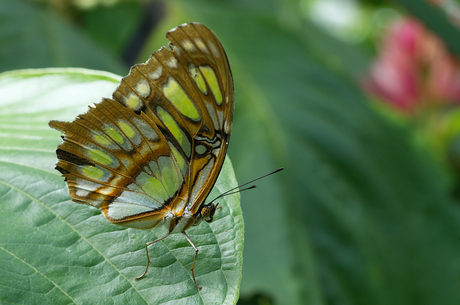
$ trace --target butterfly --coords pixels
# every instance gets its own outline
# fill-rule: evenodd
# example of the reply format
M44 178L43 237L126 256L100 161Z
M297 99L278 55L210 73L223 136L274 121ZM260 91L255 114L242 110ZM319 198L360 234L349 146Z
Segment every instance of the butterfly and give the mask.
M232 75L225 51L215 34L207 27L198 23L187 23L168 31L165 37L170 41L168 49L164 47L153 53L146 63L134 65L110 98L104 98L72 122L50 121L49 126L63 133L63 141L56 149L58 161L55 167L64 177L73 201L99 208L110 223L137 229L149 229L165 225L169 232L160 238L146 243L147 266L143 274L135 279L141 279L147 272L149 264L148 246L165 238L174 232L181 232L196 252L191 269L194 284L200 290L195 278L194 268L199 251L185 231L203 221L211 222L218 207L214 202L204 203L217 179L225 158L231 132L234 106L234 92Z

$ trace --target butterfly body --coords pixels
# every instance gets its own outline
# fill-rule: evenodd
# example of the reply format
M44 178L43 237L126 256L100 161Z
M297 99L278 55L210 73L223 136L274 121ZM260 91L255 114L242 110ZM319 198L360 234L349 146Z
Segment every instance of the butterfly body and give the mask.
M128 75L123 79L111 98L104 98L86 113L78 116L73 122L51 121L49 125L63 133L63 141L56 150L58 161L56 168L65 178L73 201L93 206L101 210L106 218L114 224L137 229L149 229L165 225L169 232L164 238L172 232L182 232L194 248L198 251L185 232L189 227L200 224L203 220L212 221L216 206L213 202L205 205L205 201L216 181L225 158L231 131L234 103L233 80L225 51L214 33L202 24L190 23L180 26L168 32L166 36L170 41L171 51L163 47L154 53L146 63L133 66Z

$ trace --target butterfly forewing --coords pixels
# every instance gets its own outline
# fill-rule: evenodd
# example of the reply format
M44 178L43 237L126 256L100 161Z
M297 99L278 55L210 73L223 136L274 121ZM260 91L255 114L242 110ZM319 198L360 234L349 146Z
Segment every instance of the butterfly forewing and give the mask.
M171 42L171 50L163 48L153 54L145 64L135 65L114 93L112 99L105 99L71 123L51 121L50 126L64 133L64 141L57 149L58 160L57 168L66 179L73 200L100 208L109 221L125 226L144 229L156 226L167 213L181 216L185 213L195 214L210 192L218 176L225 157L232 125L233 105L233 83L230 69L224 49L213 32L203 25L194 22L177 27L165 35Z
M196 104L200 106L200 110L203 114L200 128L195 136L193 154L196 161L191 164L190 176L193 183L189 183L192 206L191 210L193 214L208 195L218 176L224 160L230 135L233 113L233 83L230 69L225 51L214 33L201 24L192 24L192 26L181 26L169 32L166 36L172 43L173 49L182 56L178 56L180 62L187 72L183 74L186 78L183 83L192 84L190 91L195 94Z

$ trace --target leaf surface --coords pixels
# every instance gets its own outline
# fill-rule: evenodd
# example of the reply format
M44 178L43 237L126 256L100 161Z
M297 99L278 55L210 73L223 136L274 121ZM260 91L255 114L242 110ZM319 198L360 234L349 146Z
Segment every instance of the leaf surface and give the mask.
M149 271L143 279L135 282L134 277L141 275L146 265L145 243L161 236L166 232L134 230L110 224L97 209L72 202L63 178L54 169L56 146L60 143L59 133L49 128L47 124L50 119L71 120L103 96L110 96L120 78L107 73L78 69L52 69L20 71L0 75L0 93L3 97L0 106L0 209L2 216L0 220L0 270L2 285L0 296L1 302L22 303L85 304L89 303L138 304L234 304L238 298L241 275L243 240L243 223L238 194L226 197L218 201L223 208L218 210L212 224L203 223L186 231L200 250L195 267L196 279L203 289L199 292L193 283L190 270L195 252L182 234L175 234L149 247L151 262ZM209 198L213 198L237 184L228 158L217 183Z

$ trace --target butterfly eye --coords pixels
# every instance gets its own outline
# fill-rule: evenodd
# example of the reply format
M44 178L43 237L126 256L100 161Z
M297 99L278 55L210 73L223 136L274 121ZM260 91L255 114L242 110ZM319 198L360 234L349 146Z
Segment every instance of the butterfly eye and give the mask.
M210 203L202 208L201 210L201 214L205 221L209 223L213 221L213 217L218 206L211 202L212 203ZM208 218L210 219L207 219Z
M203 217L204 218L206 218L210 217L211 214L211 210L206 206L202 208L201 213Z

